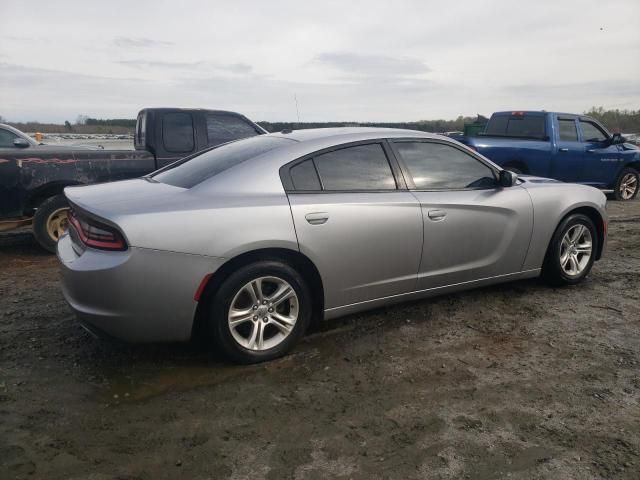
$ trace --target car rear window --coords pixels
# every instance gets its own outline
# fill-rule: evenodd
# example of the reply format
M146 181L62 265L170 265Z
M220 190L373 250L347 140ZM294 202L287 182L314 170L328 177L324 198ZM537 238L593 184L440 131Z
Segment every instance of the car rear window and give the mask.
M258 136L225 144L193 157L188 158L171 165L168 169L159 171L151 177L156 181L183 188L190 188L220 173L245 161L263 154L269 151L290 143L290 140L276 137Z
M496 115L492 116L485 130L486 135L513 137L518 137L541 138L545 137L545 117L542 115Z

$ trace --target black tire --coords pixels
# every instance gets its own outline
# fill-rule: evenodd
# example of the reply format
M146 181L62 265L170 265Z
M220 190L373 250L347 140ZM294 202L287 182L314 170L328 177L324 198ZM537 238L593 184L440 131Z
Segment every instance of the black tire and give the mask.
M229 358L235 362L245 364L257 363L274 359L282 356L289 352L303 336L309 325L312 315L312 303L309 289L303 278L295 269L279 260L263 260L242 267L229 276L222 284L213 297L209 309L209 324L215 345ZM249 349L242 345L235 339L228 322L228 316L232 301L238 292L251 281L261 277L276 277L285 281L293 288L297 297L297 306L298 316L293 328L281 342L273 347L263 350ZM256 320L244 323L252 331L257 328ZM267 325L259 327L266 329ZM261 321L258 317L257 324Z
M573 285L580 283L589 273L593 265L599 245L599 237L595 226L593 222L588 216L581 214L572 214L565 218L559 225L555 231L547 251L542 269L542 278L552 286ZM587 263L580 272L574 275L570 275L561 264L562 241L566 234L577 225L581 225L588 229L591 239L591 253Z
M634 199L637 195L640 188L640 176L638 171L633 168L629 167L623 169L617 179L614 187L614 191L613 195L616 201L628 201ZM635 190L630 195L628 188L634 188ZM624 189L626 185L627 189Z
M55 253L58 238L50 234L50 226L57 217L62 214L62 210L68 209L69 205L65 196L61 194L47 199L40 204L37 209L33 219L33 233L36 240L44 249L50 252ZM58 227L55 231L59 231Z

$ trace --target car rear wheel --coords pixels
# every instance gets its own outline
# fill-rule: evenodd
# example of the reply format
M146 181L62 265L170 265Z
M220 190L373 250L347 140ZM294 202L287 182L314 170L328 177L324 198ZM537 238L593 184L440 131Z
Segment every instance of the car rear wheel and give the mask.
M297 271L288 265L278 260L256 262L241 268L232 274L222 285L214 296L211 309L212 330L215 343L228 357L239 363L255 363L270 360L281 356L289 352L304 334L310 322L311 316L311 297L305 281Z
M637 196L640 185L640 176L638 171L632 168L625 168L620 174L616 183L614 191L615 199L623 201L631 200Z
M549 283L556 286L565 285L574 285L582 281L589 273L594 263L598 245L598 237L594 222L584 214L573 214L564 219L557 228L552 239L547 252L542 270L542 276Z
M37 241L42 247L50 252L55 252L57 241L67 229L67 213L69 209L69 205L64 195L61 194L48 198L39 205L34 216L33 223L33 233Z

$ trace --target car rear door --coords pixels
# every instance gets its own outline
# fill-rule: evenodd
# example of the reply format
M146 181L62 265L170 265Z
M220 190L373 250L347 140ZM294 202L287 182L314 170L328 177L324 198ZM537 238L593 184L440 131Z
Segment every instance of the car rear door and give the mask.
M315 153L284 167L283 176L287 189L300 250L314 262L322 278L325 291L325 308L329 309L407 292L415 290L422 247L423 226L419 204L414 196L408 191L386 144L381 141L348 144Z
M583 148L583 159L584 167L582 173L581 182L602 188L609 186L614 182L619 169L619 164L622 158L621 153L617 145L610 144L608 133L600 126L595 122L587 118L580 118L579 125L580 136Z
M424 230L424 242L418 277L418 290L425 290L520 272L528 249L533 227L533 212L531 200L526 190L518 186L507 188L498 186L494 169L482 160L474 156L461 147L447 142L419 139L393 140L392 145L411 191L419 200L423 216Z

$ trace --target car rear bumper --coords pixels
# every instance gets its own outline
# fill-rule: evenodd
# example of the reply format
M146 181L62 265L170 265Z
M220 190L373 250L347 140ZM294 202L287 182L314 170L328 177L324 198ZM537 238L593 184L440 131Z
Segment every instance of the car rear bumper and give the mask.
M74 250L71 238L68 234L59 239L57 251L61 266L63 294L80 321L92 332L96 331L125 341L138 342L184 341L190 339L197 302L193 298L203 278L216 270L225 260L218 258L131 247L127 250L110 252L88 248L79 254Z

